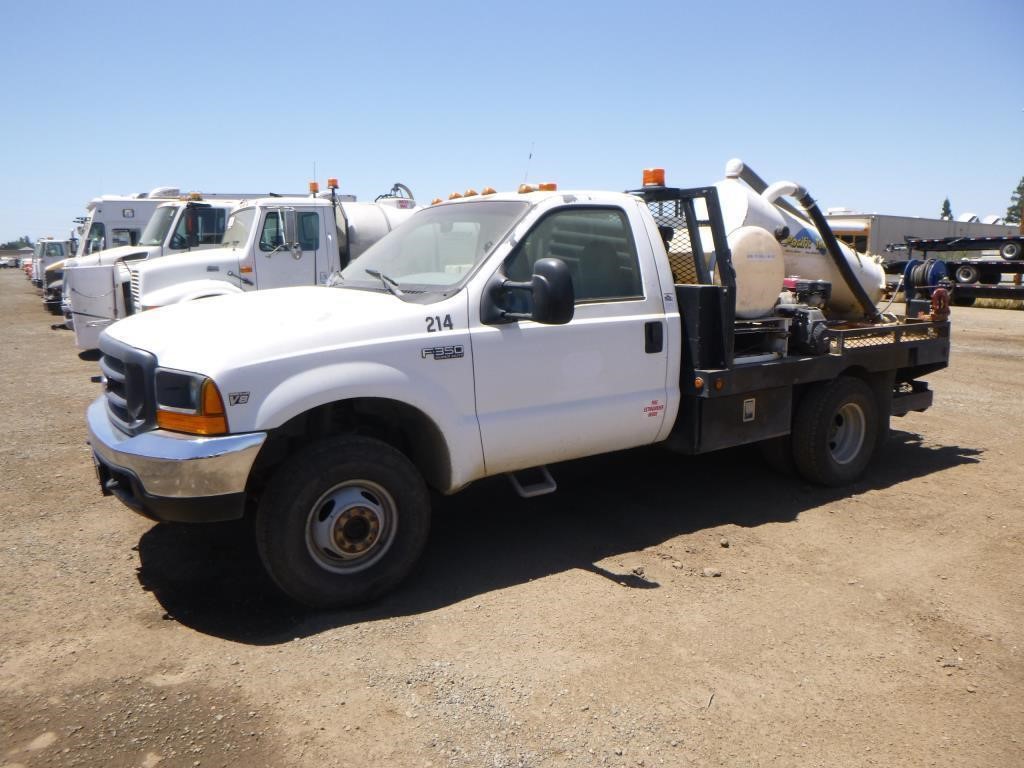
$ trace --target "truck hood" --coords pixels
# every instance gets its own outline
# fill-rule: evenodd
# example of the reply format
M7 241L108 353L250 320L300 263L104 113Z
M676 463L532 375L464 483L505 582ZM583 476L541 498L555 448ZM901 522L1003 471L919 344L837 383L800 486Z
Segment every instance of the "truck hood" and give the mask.
M130 316L111 326L105 333L117 340L155 354L160 366L199 373L217 378L221 372L255 364L262 360L277 360L318 351L385 341L388 337L409 335L423 329L424 305L402 301L388 292L309 286L276 289L204 299L169 306Z
M105 265L111 265L128 256L145 254L145 259L160 251L160 246L139 246L121 246L104 250L94 254L76 258L73 267L83 267Z

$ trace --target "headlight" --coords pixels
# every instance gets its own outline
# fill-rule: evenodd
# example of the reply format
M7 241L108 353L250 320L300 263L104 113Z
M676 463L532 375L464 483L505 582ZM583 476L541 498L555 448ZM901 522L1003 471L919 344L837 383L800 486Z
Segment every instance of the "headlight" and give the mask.
M228 433L226 416L222 398L213 380L197 374L166 370L158 370L156 376L157 425L163 429L200 435L219 435Z

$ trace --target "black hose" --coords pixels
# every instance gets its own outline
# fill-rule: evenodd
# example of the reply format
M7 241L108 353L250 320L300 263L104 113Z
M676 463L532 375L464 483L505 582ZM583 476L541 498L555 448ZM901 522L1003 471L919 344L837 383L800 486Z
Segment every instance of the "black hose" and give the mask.
M847 285L862 308L867 319L877 322L881 319L881 314L857 278L842 252L830 226L814 200L807 191L800 189L796 194L798 201L810 217L822 238L826 249Z

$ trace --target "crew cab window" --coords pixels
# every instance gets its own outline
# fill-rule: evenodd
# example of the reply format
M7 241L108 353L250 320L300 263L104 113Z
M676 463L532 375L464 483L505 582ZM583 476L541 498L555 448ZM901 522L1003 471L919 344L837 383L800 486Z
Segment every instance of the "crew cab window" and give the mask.
M267 252L276 250L284 245L284 235L283 216L281 212L274 211L268 213L265 218L259 241L259 247L261 251Z
M556 210L543 219L522 241L506 265L506 274L514 281L529 281L535 263L542 258L557 257L565 262L572 276L576 302L640 299L643 293L637 254L626 215L621 209L587 208Z
M301 251L313 251L318 250L320 229L319 224L319 214L316 212L297 212L297 226Z

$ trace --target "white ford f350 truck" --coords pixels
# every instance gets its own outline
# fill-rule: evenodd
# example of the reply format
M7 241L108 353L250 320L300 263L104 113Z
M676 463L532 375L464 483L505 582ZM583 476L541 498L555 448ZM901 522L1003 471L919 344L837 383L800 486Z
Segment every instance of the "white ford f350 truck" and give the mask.
M713 187L672 189L655 176L634 193L536 191L468 196L422 209L342 271L331 287L311 286L237 295L173 306L127 318L102 333L104 392L87 410L88 430L102 490L157 521L214 521L254 515L257 547L271 578L291 598L314 607L348 605L374 598L399 583L419 557L429 532L431 489L448 495L483 477L505 473L524 497L556 490L547 464L656 442L685 455L761 441L787 457L807 480L836 486L861 476L888 428L889 417L929 408L933 394L921 377L947 366L949 351L948 299L940 289L927 298L910 291L906 316L881 314L857 274L855 255L840 249L809 194L795 184L772 187L767 198L745 188L734 175ZM801 202L824 245L817 255L857 305L832 309L830 281L786 273L788 226L780 226L774 200L784 192ZM718 198L735 200L724 218Z

